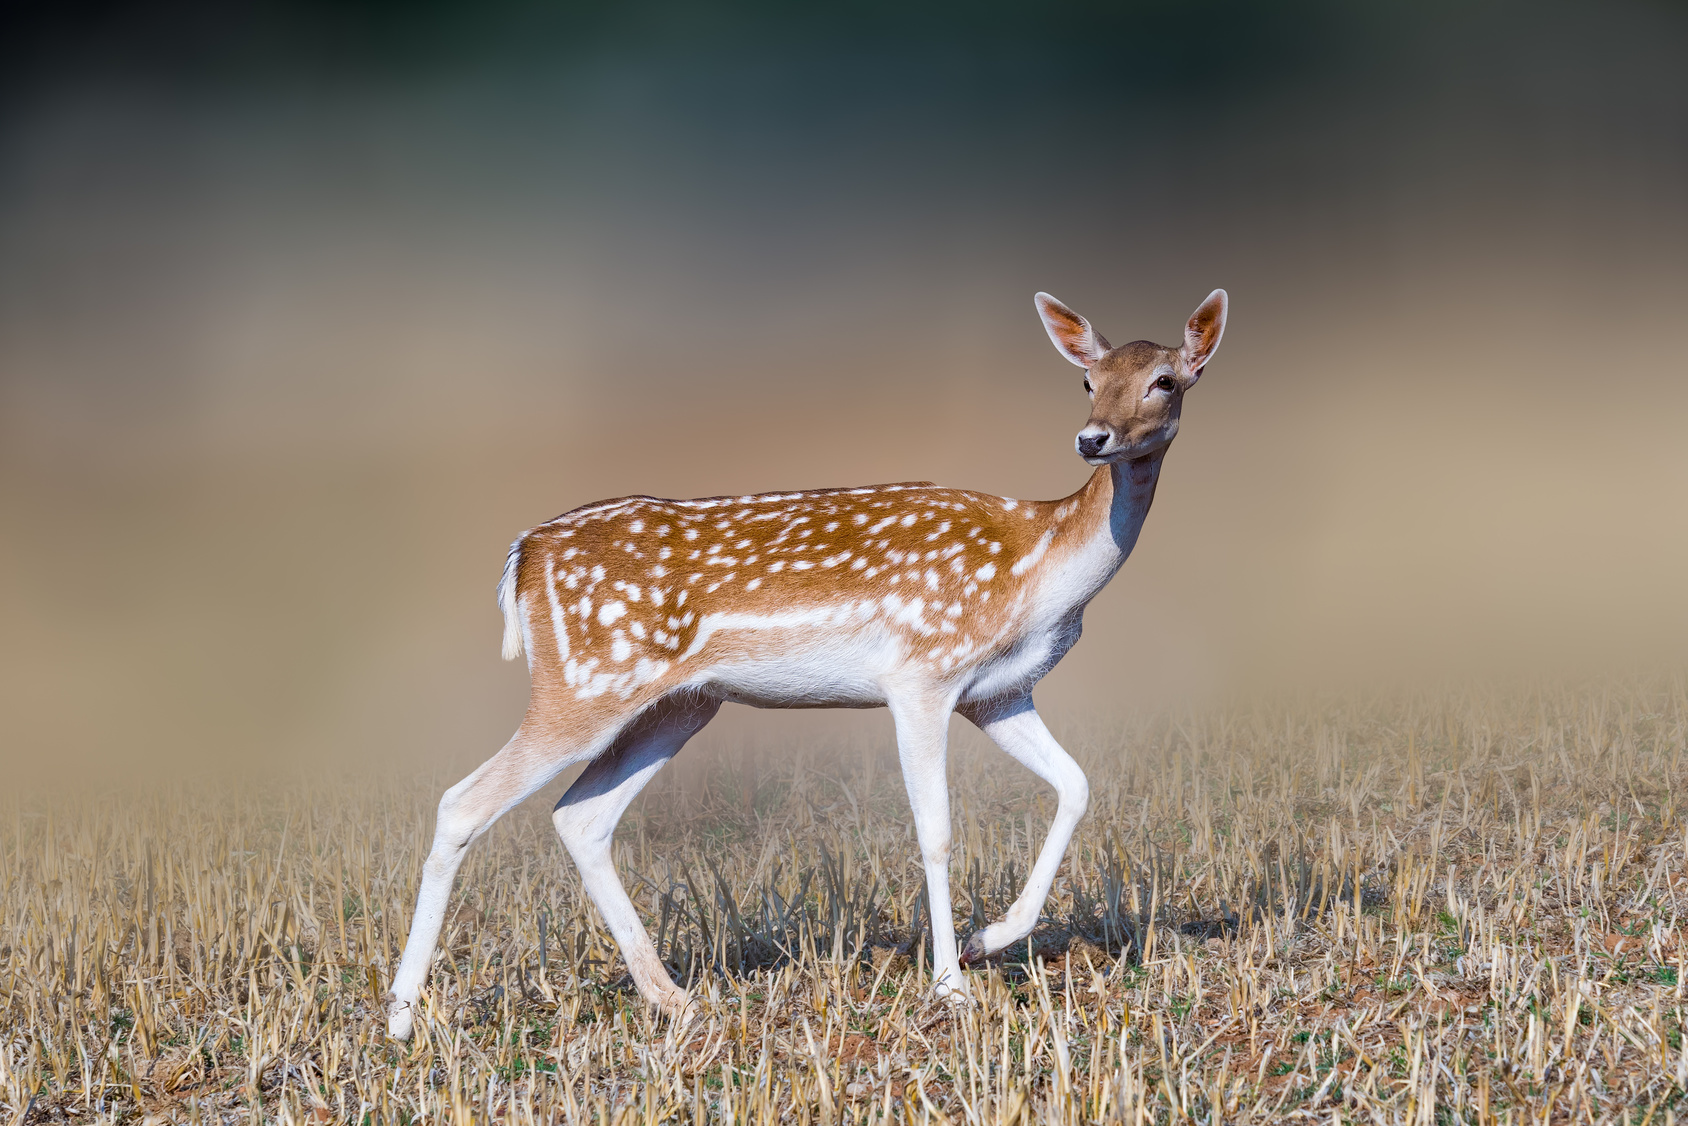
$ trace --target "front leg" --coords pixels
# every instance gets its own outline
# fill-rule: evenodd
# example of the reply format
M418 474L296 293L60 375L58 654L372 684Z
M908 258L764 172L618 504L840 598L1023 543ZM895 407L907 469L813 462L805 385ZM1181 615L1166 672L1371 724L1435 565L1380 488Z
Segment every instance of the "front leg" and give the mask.
M933 941L933 978L935 991L941 996L964 1000L969 996L958 959L949 885L951 826L947 776L947 731L952 702L893 696L888 702L896 728L900 761L922 855L928 892Z
M1055 788L1059 803L1046 840L1020 895L1002 919L971 935L959 960L965 965L996 953L1029 934L1035 926L1072 835L1088 804L1088 785L1084 774L1048 731L1028 696L1005 704L963 707L962 714L987 734L1002 749Z

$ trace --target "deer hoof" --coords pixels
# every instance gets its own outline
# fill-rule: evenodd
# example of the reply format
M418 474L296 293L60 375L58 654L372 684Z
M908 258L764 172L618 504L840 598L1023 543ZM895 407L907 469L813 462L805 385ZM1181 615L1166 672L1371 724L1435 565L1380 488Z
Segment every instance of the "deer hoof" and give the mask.
M968 937L958 958L959 964L964 968L980 962L988 956L981 932L975 932Z
M941 979L934 984L934 993L937 999L956 1009L972 1006L973 1000L964 982L957 979Z
M677 1019L682 1017L692 1005L692 999L686 991L676 988L651 999L651 1004L668 1016Z
M414 1017L413 1008L411 1002L403 1002L390 992L384 999L388 1008L388 1034L391 1039L402 1041L408 1040L412 1033Z

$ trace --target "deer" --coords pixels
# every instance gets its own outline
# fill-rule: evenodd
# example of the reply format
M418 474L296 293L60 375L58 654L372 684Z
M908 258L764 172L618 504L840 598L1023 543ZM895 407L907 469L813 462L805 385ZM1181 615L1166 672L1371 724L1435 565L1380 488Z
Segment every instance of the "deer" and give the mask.
M1026 501L917 482L682 500L636 495L585 505L522 533L510 547L497 589L507 661L526 654L531 694L525 717L506 745L442 796L407 941L386 1002L390 1037L409 1038L455 877L468 847L498 819L572 764L586 764L552 810L553 824L645 1003L674 1016L684 1015L690 996L671 979L612 863L615 826L641 788L730 701L762 708L888 708L925 875L932 950L931 987L938 997L965 1004L970 997L963 970L1032 933L1090 796L1084 772L1049 732L1032 701L1032 689L1079 640L1084 610L1121 567L1139 539L1184 402L1220 343L1227 318L1228 294L1216 289L1192 313L1175 348L1140 340L1114 347L1084 318L1045 292L1034 295L1036 309L1058 353L1083 370L1090 416L1075 438L1075 451L1093 470L1080 490L1058 501ZM947 739L950 714L958 713L1055 791L1058 806L1022 891L1001 918L972 933L958 950L951 904Z

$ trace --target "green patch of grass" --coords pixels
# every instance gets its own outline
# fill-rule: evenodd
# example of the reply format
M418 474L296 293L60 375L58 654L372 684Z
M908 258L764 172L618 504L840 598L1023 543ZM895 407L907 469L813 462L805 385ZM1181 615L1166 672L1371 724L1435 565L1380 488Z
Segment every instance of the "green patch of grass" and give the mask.
M1416 980L1412 978L1388 979L1386 974L1378 974L1374 980L1374 984L1380 993L1386 997L1398 996L1410 992L1416 985Z

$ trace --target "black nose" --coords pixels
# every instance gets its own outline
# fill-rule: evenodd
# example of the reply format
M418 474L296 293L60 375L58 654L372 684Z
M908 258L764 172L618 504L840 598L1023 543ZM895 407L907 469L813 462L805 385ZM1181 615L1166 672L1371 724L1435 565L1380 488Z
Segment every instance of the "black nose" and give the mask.
M1100 435L1081 434L1078 438L1077 445L1081 455L1087 457L1098 456L1106 445L1108 441L1108 435L1104 434Z

